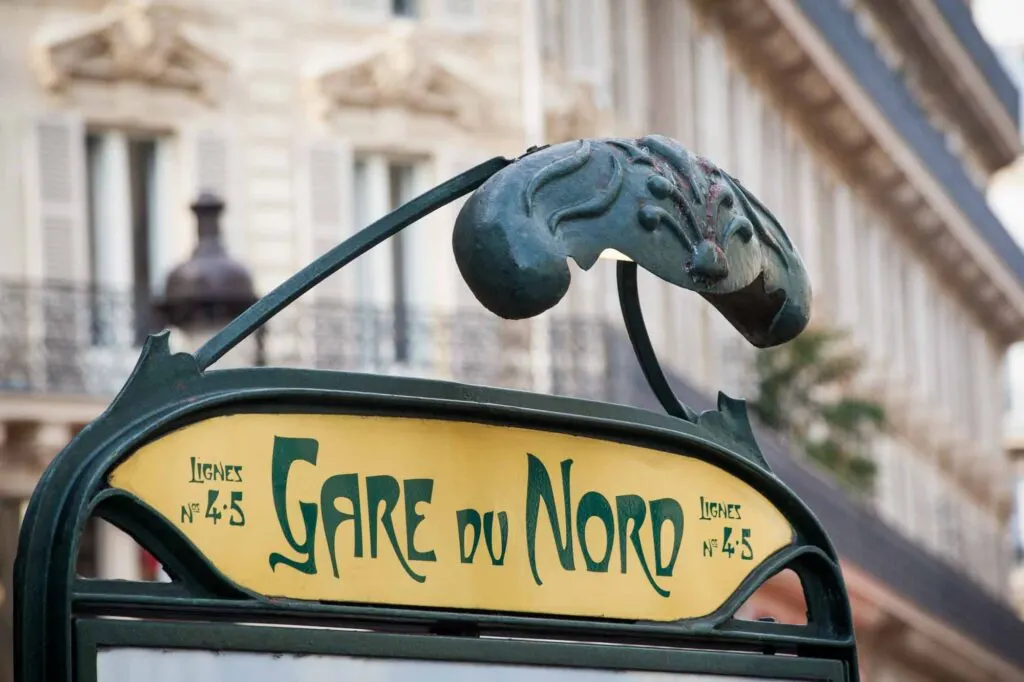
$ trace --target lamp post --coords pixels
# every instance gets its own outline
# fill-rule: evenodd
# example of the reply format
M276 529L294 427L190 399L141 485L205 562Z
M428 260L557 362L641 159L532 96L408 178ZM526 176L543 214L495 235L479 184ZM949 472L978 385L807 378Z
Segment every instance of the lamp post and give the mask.
M244 265L227 254L222 243L220 231L220 219L225 206L220 198L210 192L202 192L191 207L198 231L198 242L190 257L171 271L167 278L164 295L154 306L158 319L178 333L183 350L193 352L231 320L250 306L257 300L251 275ZM220 362L220 367L263 365L262 337L256 336L246 340Z

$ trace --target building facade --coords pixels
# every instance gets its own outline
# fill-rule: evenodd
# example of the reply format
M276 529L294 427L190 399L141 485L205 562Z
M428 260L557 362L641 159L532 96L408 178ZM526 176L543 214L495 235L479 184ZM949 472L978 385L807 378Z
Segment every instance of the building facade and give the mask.
M1024 344L1018 343L1009 348L1007 353L1005 387L1006 391L1004 428L1006 449L1014 470L1015 507L1011 523L1011 533L1014 556L1010 589L1018 612L1024 616L1024 510ZM1008 0L975 0L972 5L979 28L995 50L1005 68L1020 88L1024 88L1024 7ZM990 182L989 197L993 208L1019 243L1024 244L1024 155L997 173Z
M13 0L0 6L0 222L6 238L0 266L0 577L9 586L14 543L25 500L46 463L73 434L102 410L133 366L141 340L160 323L151 314L170 268L187 257L196 239L189 203L204 189L226 201L223 234L229 252L249 266L262 293L342 239L433 185L493 155L515 156L530 145L588 136L669 134L737 176L777 214L807 263L815 292L814 325L843 328L867 364L855 388L884 403L891 427L872 450L880 473L876 499L853 502L770 433L763 436L773 468L807 501L836 537L854 602L865 680L1024 680L1023 627L1009 609L1011 469L1002 444L1004 354L1024 331L1024 255L986 205L988 180L1020 153L1019 94L959 0L311 0L292 4L262 0ZM489 318L462 283L449 251L455 205L428 218L335 276L270 324L265 344L268 363L428 376L612 400L631 401L612 268L605 263L575 277L564 304L534 321L511 323ZM752 349L702 300L647 277L641 284L654 345L697 407L718 389L745 396ZM158 572L122 532L100 522L87 529L80 562L82 575L153 580ZM799 586L781 577L744 608L743 616L801 621ZM0 626L9 638L9 601Z

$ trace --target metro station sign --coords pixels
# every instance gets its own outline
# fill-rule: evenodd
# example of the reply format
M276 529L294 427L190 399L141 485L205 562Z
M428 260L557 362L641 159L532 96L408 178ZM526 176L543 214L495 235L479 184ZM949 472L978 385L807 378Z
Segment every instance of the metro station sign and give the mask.
M54 459L32 497L22 528L14 582L17 682L146 680L152 682L306 679L479 679L602 680L656 673L667 682L763 679L857 681L857 659L849 603L835 549L813 514L772 472L755 440L743 403L720 394L717 409L699 414L677 400L658 364L642 318L636 275L638 266L706 298L755 346L780 344L798 335L809 319L810 292L802 262L770 211L729 175L666 138L585 140L532 150L518 159L493 159L429 191L335 247L252 306L191 355L170 353L167 332L148 338L134 372L113 403ZM482 304L505 319L529 318L557 304L569 286L568 257L589 270L605 252L616 253L620 307L640 368L666 414L609 404L422 379L263 367L215 372L210 365L317 283L425 215L468 193L452 234L458 269ZM74 571L82 528L91 517L103 518L133 536L167 570L171 583L83 580ZM788 568L801 577L809 614L804 626L738 620L737 611L766 580Z

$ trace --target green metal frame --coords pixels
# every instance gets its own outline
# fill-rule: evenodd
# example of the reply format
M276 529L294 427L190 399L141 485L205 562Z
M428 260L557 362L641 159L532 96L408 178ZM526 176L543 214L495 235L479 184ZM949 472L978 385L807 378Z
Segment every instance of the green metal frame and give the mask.
M280 648L296 641L317 642L329 651L364 646L358 637L328 632L252 629L240 625L208 626L195 623L224 621L361 626L396 633L387 655L485 657L489 660L538 661L549 655L569 665L651 666L659 662L707 672L737 671L754 677L776 669L799 679L858 680L852 617L836 551L815 516L769 469L753 437L743 403L720 394L719 409L698 415L675 398L654 356L638 303L635 263L619 264L620 299L627 327L643 371L668 415L623 406L439 381L347 373L274 368L208 371L209 365L324 278L421 217L476 188L515 160L491 159L415 199L322 256L230 323L194 355L170 353L167 332L149 337L132 376L107 410L86 428L51 462L34 492L23 523L15 569L15 675L18 682L90 679L88 657L99 643L120 643L137 636L149 644ZM134 497L106 486L108 472L139 447L176 429L212 416L254 412L388 415L521 426L634 444L707 461L753 486L783 513L796 533L793 544L768 557L718 610L706 617L670 623L633 622L466 611L402 608L272 599L248 592L223 577L172 524ZM127 532L162 563L174 580L170 584L83 580L74 575L82 527L92 515L104 518ZM768 578L791 568L802 580L808 611L807 626L734 620L733 615ZM701 653L674 651L649 654L635 648L607 649L533 641L498 644L474 639L491 634L532 639L572 639L705 650ZM129 626L95 619L105 616L126 616L174 622L132 622Z
M194 623L183 627L178 623L108 621L87 618L76 624L77 679L81 682L97 682L95 659L102 648L144 648L265 652L268 639L275 642L274 653L454 662L674 673L703 673L713 668L718 674L758 678L838 682L844 680L842 664L836 661L779 657L770 658L748 654L659 649L637 646L608 646L579 642L519 642L511 640L470 639L453 636L396 634Z

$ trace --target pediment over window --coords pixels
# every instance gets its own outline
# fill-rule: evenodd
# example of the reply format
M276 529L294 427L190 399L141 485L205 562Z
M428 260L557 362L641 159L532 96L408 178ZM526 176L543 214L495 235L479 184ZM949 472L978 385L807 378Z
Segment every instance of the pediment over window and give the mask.
M59 91L75 81L126 81L186 91L208 99L213 98L224 75L229 68L226 60L191 34L184 20L184 11L171 0L115 0L97 15L68 24L45 26L35 38L32 58L40 81L48 90Z
M489 102L487 94L451 63L449 58L435 44L427 46L410 30L401 30L385 38L371 42L358 54L310 69L310 80L319 102L320 115L327 115L340 106L380 108L395 107L446 118L467 129L475 129L482 125Z

